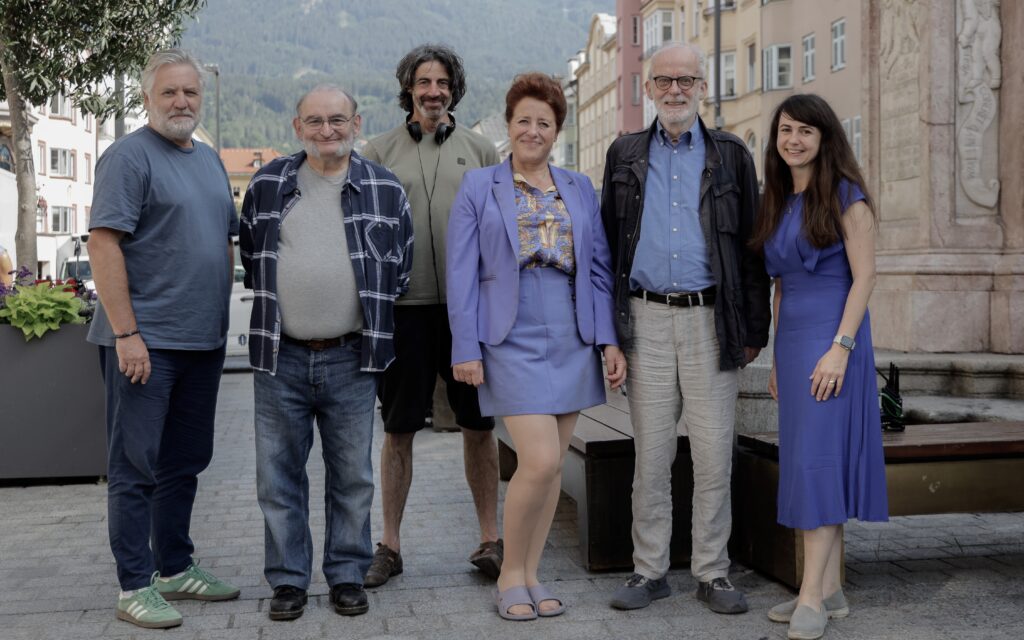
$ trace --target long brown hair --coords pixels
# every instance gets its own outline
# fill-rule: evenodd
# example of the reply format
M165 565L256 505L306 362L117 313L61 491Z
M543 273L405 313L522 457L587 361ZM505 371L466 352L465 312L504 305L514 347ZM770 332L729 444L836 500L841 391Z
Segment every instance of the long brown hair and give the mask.
M786 196L792 193L794 188L791 171L777 150L779 121L782 114L794 120L817 128L821 134L819 150L812 164L812 175L803 197L803 232L812 245L822 248L832 245L843 238L842 207L839 196L839 183L843 179L860 188L873 215L875 210L859 167L839 120L834 111L824 99L814 94L798 94L789 97L778 106L772 118L764 162L764 192L760 202L758 220L749 245L761 251L765 243L776 232L782 217Z

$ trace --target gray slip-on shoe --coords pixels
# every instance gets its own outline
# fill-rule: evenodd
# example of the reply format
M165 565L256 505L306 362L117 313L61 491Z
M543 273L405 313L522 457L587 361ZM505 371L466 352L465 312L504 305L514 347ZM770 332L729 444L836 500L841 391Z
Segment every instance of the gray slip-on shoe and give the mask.
M826 613L830 619L836 619L843 618L849 615L849 605L841 588L824 600L823 603ZM797 606L798 597L770 608L768 614L769 619L776 622L789 622L793 613Z
M654 600L668 597L672 592L665 576L652 580L641 575L634 573L625 584L616 589L610 602L610 606L617 609L628 610L647 607Z
M817 611L805 605L798 605L793 613L789 625L787 636L790 640L816 640L824 635L825 630L828 620L827 614L823 611Z
M737 614L747 612L749 607L743 592L735 588L727 577L719 577L706 582L699 582L696 596L698 600L705 603L711 611L723 614Z

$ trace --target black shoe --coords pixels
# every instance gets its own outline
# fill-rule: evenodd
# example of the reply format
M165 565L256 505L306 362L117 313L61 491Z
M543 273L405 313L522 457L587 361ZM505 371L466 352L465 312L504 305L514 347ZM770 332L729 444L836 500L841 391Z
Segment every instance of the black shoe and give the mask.
M304 613L304 607L307 603L307 594L305 590L288 585L284 585L274 589L274 594L270 603L269 616L270 620L291 620L299 618Z
M350 583L341 583L331 587L330 594L330 601L338 614L345 615L358 615L366 613L369 608L368 601L366 593L361 585Z
M711 611L724 614L737 614L747 612L749 607L743 592L736 589L726 577L721 577L705 582L699 582L696 596L698 600L705 603Z

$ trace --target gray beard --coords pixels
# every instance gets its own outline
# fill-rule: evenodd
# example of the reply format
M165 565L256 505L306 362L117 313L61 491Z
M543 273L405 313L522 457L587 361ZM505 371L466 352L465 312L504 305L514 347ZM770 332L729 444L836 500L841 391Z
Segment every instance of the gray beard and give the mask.
M337 149L332 155L339 158L345 157L349 155L353 149L355 144L355 135L350 138L341 140ZM320 159L322 155L317 145L313 142L303 141L304 147L308 156Z

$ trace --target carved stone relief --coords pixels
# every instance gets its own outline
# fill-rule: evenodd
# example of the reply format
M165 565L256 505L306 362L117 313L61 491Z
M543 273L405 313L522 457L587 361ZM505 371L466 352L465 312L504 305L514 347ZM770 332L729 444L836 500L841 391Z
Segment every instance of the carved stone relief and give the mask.
M1000 186L997 166L993 159L998 157L998 130L998 124L992 126L998 115L998 98L996 93L1001 83L1001 68L999 53L1001 39L1000 0L958 0L957 29L957 96L958 100L956 145L959 164L959 185L964 195L975 205L989 209L994 208L998 202Z

